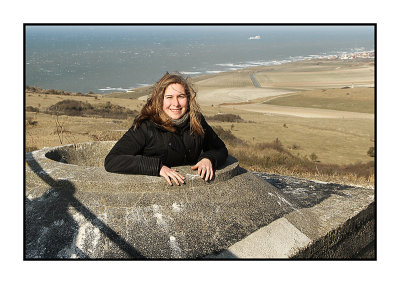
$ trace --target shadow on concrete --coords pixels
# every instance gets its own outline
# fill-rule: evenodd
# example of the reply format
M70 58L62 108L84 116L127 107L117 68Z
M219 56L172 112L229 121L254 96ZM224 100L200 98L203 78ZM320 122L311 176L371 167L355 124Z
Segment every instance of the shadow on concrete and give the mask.
M68 180L64 180L56 181L47 173L42 168L31 153L26 153L27 157L26 161L30 168L45 182L50 186L49 190L39 198L32 200L25 198L25 224L24 231L25 235L24 252L24 259L35 259L40 258L49 259L70 258L72 257L85 258L89 257L84 253L75 245L76 237L79 228L78 224L68 212L68 208L72 207L84 217L88 221L113 242L126 254L128 258L141 259L145 257L127 242L79 201L74 196L76 189L74 185Z
M75 239L79 229L78 223L73 219L71 215L67 213L69 202L74 192L74 187L64 187L63 189L55 188L51 188L39 198L31 200L25 197L25 247L24 257L27 259L33 259L42 258L46 259L59 258L70 258L75 257L84 258L88 258L75 244Z
M296 205L297 209L304 208L310 208L320 203L332 195L337 195L345 197L350 197L345 191L351 188L351 186L332 183L322 183L304 179L278 175L276 174L271 174L256 172L252 173L264 180L275 187L281 192L294 204Z
M242 259L235 254L228 250L224 250L222 251L215 252L212 254L204 257L201 259L212 260L238 260Z

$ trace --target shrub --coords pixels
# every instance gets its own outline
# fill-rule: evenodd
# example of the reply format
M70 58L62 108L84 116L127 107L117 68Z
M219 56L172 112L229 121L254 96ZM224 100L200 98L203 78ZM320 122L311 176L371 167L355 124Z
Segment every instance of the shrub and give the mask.
M300 145L298 145L294 143L292 146L288 147L288 148L292 150L296 150L300 149Z
M310 155L310 159L315 162L316 160L317 162L318 157L314 152Z
M367 156L374 157L375 157L375 147L370 147L367 153L369 155Z
M26 120L26 125L33 126L37 125L38 123L39 122L35 120L34 121L32 117L27 117Z
M74 100L65 100L61 101L56 103L56 104L49 107L48 110L53 113L56 113L68 115L79 115L83 112L88 110L93 109L93 106L88 103L83 102Z
M349 172L353 173L358 176L361 177L369 178L369 177L374 175L375 169L375 163L372 161L365 163L357 163L353 164L345 165L341 167L343 172L345 173Z
M56 114L61 114L73 116L96 116L109 118L120 119L125 119L136 116L138 112L135 110L133 111L126 108L118 105L114 105L109 102L93 106L89 103L80 101L72 100L63 100L48 108L47 113Z
M28 112L39 112L39 108L31 106L27 106L25 110Z
M241 122L245 121L238 115L232 114L216 114L218 115L210 116L206 117L207 120L212 121L229 122Z
M46 94L59 95L71 95L71 92L57 90L55 89L50 89L48 90L42 90L42 92Z
M232 145L247 145L247 143L233 135L231 131L229 130L225 130L220 126L214 126L213 129L218 136L226 143Z
M261 143L256 144L256 148L260 150L264 150L267 149L267 148L276 150L280 152L284 152L286 151L283 146L283 145L279 139L280 138L277 138L271 142L267 142Z
M41 93L55 95L70 95L73 93L66 91L62 91L54 89L43 89L38 87L32 86L26 86L25 91L28 92Z
M229 146L228 150L231 155L237 158L239 162L243 167L247 167L259 171L274 171L286 173L288 172L300 174L312 175L343 176L353 175L360 178L364 178L367 180L374 176L374 162L350 164L346 165L342 165L318 163L318 165L306 157L295 156L288 151L279 151L269 146L276 144L276 140L271 143L267 143L248 145L246 147L234 146ZM264 144L264 148L260 147ZM318 158L314 152L316 159Z
M41 90L42 89L34 86L26 86L25 90L28 92L37 92Z

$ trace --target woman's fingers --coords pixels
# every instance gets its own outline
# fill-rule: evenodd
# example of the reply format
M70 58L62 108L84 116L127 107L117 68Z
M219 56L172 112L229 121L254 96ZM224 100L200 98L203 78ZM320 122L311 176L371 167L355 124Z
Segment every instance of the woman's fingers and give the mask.
M203 171L204 169L203 168L199 168L198 171L198 175L202 176L200 177L203 178L203 174L204 176Z
M197 168L198 174L199 176L206 181L208 181L212 179L213 177L213 173L212 164L210 160L206 158L204 158L191 168L194 170L196 170Z
M164 177L166 180L168 184L172 186L173 185L171 181L170 182L170 178L166 175Z
M176 169L175 169L169 173L169 176L174 180L177 185L183 184L185 183L184 179L185 179L183 176L176 172Z
M210 176L210 169L208 168L206 168L206 174L205 181L208 181Z
M181 184L185 183L184 180L185 178L181 175L178 173L176 169L174 169L172 173L172 174Z
M181 175L178 173L176 169L171 169L165 166L164 165L160 171L160 175L164 177L168 183L168 184L172 186L174 184L171 182L173 181L178 185L185 183L184 180L185 178ZM172 178L172 181L171 180Z
M206 181L211 181L213 177L213 173L212 164L210 160L208 159L203 159L200 161L195 165L191 167L193 170L197 170L199 176ZM168 184L173 185L173 181L176 185L180 185L185 183L184 179L185 179L183 176L178 173L176 169L171 169L163 165L162 174L160 175L164 176L168 183Z
M180 185L177 179L174 175L170 175L170 176L176 184L177 185L179 186Z
M205 179L205 181L211 180L212 179L212 175L213 173L211 168L207 167L201 167L203 168L199 168L198 173L202 179Z

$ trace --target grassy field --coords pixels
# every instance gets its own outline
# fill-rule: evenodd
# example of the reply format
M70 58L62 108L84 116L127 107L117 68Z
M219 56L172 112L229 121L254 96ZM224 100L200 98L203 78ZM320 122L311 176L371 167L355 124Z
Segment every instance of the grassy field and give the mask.
M367 153L374 144L374 119L358 119L297 117L292 115L267 114L228 107L221 105L236 96L242 98L254 90L258 90L260 98L257 102L265 101L269 104L310 108L343 110L357 112L373 113L374 88L362 88L330 89L328 85L320 89L297 92L274 97L262 96L263 88L255 88L249 76L251 72L265 71L272 72L278 68L286 72L293 70L312 73L323 68L327 71L337 68L355 71L355 75L361 67L369 68L370 63L358 63L344 62L340 66L338 62L321 64L306 62L298 62L284 66L257 67L239 72L200 76L193 79L198 83L199 96L218 93L223 95L218 98L219 105L201 104L202 111L205 116L211 117L221 113L238 115L242 120L231 122L209 119L210 125L224 133L229 132L226 143L231 154L237 157L242 166L249 169L297 176L322 180L373 186L373 166L374 158ZM139 111L145 102L138 99L148 94L151 88L145 87L125 94L78 96L26 92L25 106L37 111L26 111L25 122L25 150L27 151L65 144L93 141L118 140L132 124L134 118L118 119L114 118L59 115L46 113L49 108L58 102L69 99L81 101L95 106L110 105L122 106L128 109ZM279 141L280 146L276 149L274 141ZM236 93L225 93L227 88ZM244 143L236 143L237 139Z
M300 107L339 110L344 111L368 113L374 113L374 107L375 103L374 98L374 88L362 88L328 89L298 92L289 95L274 97L263 102L266 104Z
M26 92L25 107L30 107L37 108L39 112L25 111L25 147L30 150L61 145L62 144L68 144L91 141L116 140L127 130L132 123L134 118L119 119L96 117L91 117L59 115L45 113L52 105L65 100L75 100L85 102L95 106L110 103L110 104L123 106L131 110L139 110L145 102L132 99L111 98L99 95L93 97L81 96L55 95L39 93L30 93Z
M344 164L373 161L373 158L366 155L369 148L374 146L374 127L373 122L367 120L353 119L329 119L299 118L292 116L281 116L271 115L269 116L258 113L239 111L233 109L229 109L229 113L240 115L246 121L241 123L217 122L212 123L230 130L234 135L250 144L269 142L277 138L283 143L284 147L291 151L295 155L308 156L314 153L318 156L318 160L324 163ZM227 109L215 107L213 111L203 111L207 114L227 112Z

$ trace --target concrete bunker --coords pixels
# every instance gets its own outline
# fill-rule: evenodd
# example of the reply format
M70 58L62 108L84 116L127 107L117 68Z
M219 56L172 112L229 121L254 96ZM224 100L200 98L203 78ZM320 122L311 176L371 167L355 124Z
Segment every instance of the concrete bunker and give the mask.
M216 170L214 181L204 182L189 166L177 167L186 177L186 184L182 186L170 186L160 177L107 173L103 167L103 160L116 141L105 141L74 144L38 150L26 154L25 178L25 258L101 258L105 259L128 258L148 258L163 259L168 258L283 258L295 257L306 258L345 258L354 257L375 258L375 208L373 189L328 184L258 173L251 173L240 167L238 161L230 156L224 166Z
M57 147L45 153L46 157L54 161L69 164L82 166L97 167L102 167L104 163L104 157L107 155L114 143L113 142L109 143L105 142L106 143L95 143L73 144L68 145L61 147Z

